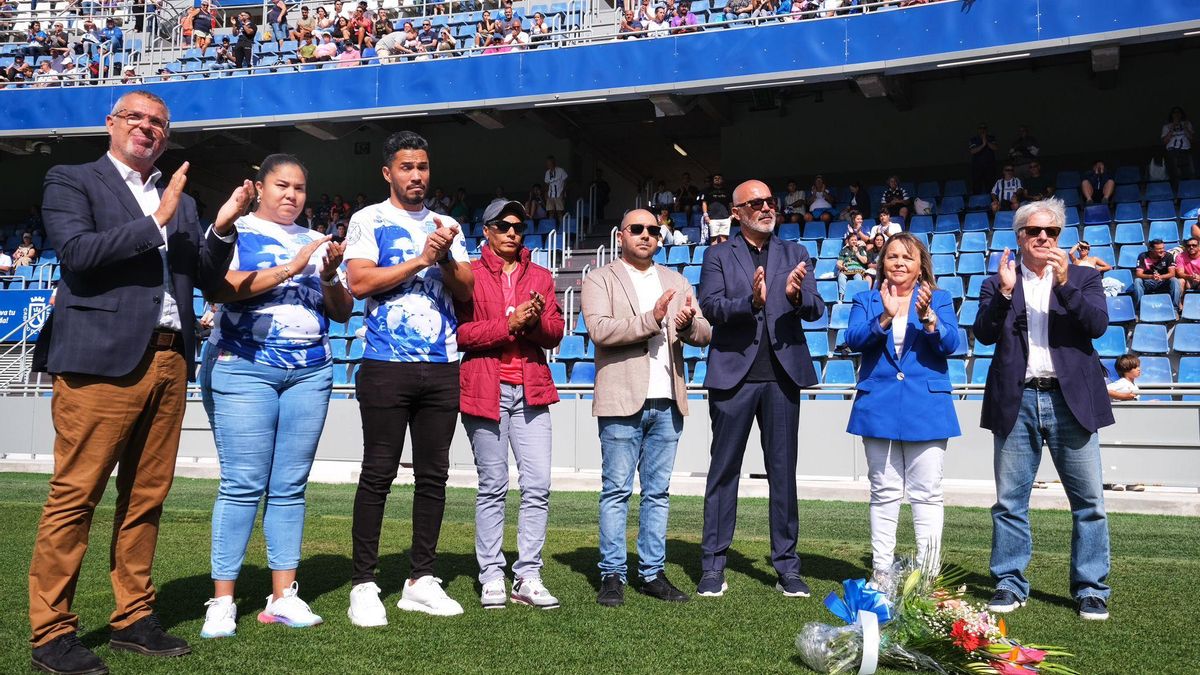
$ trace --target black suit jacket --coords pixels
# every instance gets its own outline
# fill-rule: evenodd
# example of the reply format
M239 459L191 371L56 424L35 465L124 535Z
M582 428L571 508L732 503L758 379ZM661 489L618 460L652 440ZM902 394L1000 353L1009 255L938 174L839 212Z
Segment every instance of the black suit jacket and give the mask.
M1055 285L1050 293L1048 334L1051 359L1065 400L1071 412L1082 427L1091 432L1115 423L1105 381L1105 371L1094 349L1092 340L1103 335L1108 325L1108 314L1100 273L1092 268L1071 265L1069 269L1067 285ZM996 345L995 354L989 370L983 401L981 426L1005 437L1013 430L1019 412L1028 360L1028 320L1021 271L1018 265L1016 284L1010 301L999 292L998 274L985 281L981 290L979 310L973 328L977 342Z
M47 174L44 182L43 219L48 238L57 250L62 271L49 331L43 331L38 341L48 340L47 370L52 373L71 373L118 377L129 374L142 359L159 318L164 295L162 260L158 248L164 240L152 217L142 215L141 208L109 158L105 156L90 164L54 166ZM234 244L221 241L215 234L203 235L193 199L183 194L173 219L167 224L168 264L182 327L185 357L194 362L196 346L195 319L192 300L194 286L210 292L225 274L231 260Z

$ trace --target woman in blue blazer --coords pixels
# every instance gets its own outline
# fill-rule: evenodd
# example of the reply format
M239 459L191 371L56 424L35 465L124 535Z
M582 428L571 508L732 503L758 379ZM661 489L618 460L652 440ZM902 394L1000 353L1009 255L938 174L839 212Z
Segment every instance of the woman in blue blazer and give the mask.
M936 289L930 254L919 240L904 232L889 238L878 257L878 287L855 296L846 339L851 349L862 354L856 395L847 431L863 437L871 489L870 508L873 566L877 576L892 568L901 498L907 493L912 509L919 561L938 556L943 522L942 465L948 438L960 435L947 368L947 358L960 346L958 325L950 293Z

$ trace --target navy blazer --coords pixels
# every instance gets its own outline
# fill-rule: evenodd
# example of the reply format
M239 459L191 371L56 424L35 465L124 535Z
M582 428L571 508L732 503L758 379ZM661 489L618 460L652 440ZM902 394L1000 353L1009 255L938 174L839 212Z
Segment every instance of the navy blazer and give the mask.
M1070 265L1066 285L1055 285L1050 295L1048 332L1051 358L1062 393L1071 412L1081 426L1090 432L1115 423L1105 381L1106 373L1094 349L1092 340L1103 335L1108 325L1108 312L1102 285L1102 275L1093 268ZM981 426L1000 436L1007 436L1013 428L1019 413L1028 360L1028 324L1021 269L1018 264L1016 284L1010 301L1000 294L998 274L985 281L981 290L979 311L974 324L974 334L977 342L996 345L983 400Z
M924 441L945 439L961 435L951 393L952 387L948 373L947 359L959 347L959 330L952 297L947 291L935 290L931 298L931 306L938 316L937 330L931 334L923 328L915 309L918 293L912 295L901 356L897 358L891 324L886 331L880 327L879 319L884 309L878 289L858 293L854 299L846 335L846 343L854 351L862 353L856 394L847 429L848 433L865 437L904 441Z
M50 329L39 337L49 340L47 370L52 373L71 373L118 377L131 373L143 358L158 321L163 300L162 234L151 216L143 216L141 208L109 158L105 156L89 164L55 166L47 173L44 184L43 219L48 238L58 252L61 272ZM194 363L196 342L193 287L212 291L226 274L235 244L223 242L213 233L203 236L193 198L183 194L172 220L167 224L168 263L181 322L185 358ZM188 368L190 378L195 368Z
M800 320L815 321L824 313L824 303L816 289L816 276L808 252L802 245L771 236L766 269L767 301L763 309L754 311L751 298L755 266L746 242L740 233L725 242L708 248L705 253L699 289L700 309L713 327L704 387L719 390L734 388L745 378L759 349L758 339L760 322L765 321L768 343L761 346L772 348L782 367L799 387L808 387L818 382ZM786 295L787 277L799 263L809 262L808 273L802 282L800 302L794 307Z

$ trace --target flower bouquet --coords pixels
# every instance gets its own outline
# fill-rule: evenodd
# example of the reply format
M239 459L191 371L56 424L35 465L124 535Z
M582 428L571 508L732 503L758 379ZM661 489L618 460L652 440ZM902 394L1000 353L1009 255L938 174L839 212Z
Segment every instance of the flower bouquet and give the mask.
M1026 675L1037 673L1077 675L1076 671L1050 659L1073 656L1059 647L1021 643L1008 635L1005 623L987 611L984 606L964 599L966 587L960 584L966 573L959 567L923 567L906 561L897 563L884 579L843 581L843 597L831 592L825 601L826 607L848 625L838 627L815 622L806 624L795 640L802 662L819 673L874 673L878 665L908 670L967 675Z

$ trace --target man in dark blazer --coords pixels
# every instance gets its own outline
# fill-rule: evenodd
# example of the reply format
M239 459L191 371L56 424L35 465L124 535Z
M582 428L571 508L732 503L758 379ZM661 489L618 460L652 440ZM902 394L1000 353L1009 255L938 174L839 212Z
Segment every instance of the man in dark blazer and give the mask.
M1100 273L1092 268L1071 265L1056 241L1066 221L1063 201L1052 199L1028 203L1015 212L1014 222L1020 253L1019 265L1005 250L998 273L983 283L974 332L977 342L996 345L983 399L982 426L994 432L994 461L997 501L992 509L993 538L990 568L997 586L988 608L999 613L1011 612L1026 603L1031 586L1023 573L1033 553L1028 514L1030 493L1041 458L1043 446L1047 446L1071 505L1073 520L1070 590L1083 619L1102 620L1108 617L1109 536L1102 489L1102 467L1097 430L1114 422L1105 382L1105 372L1091 343L1107 329L1108 317Z
M817 320L824 311L806 249L798 243L783 241L773 234L777 218L776 203L768 186L759 181L746 181L733 191L733 213L742 231L724 243L710 247L705 253L699 294L701 309L713 326L705 385L709 389L713 439L705 495L701 580L696 591L702 596L720 596L728 588L723 574L736 520L738 485L746 443L755 418L759 424L768 479L772 561L780 580L775 588L792 597L809 596L809 589L801 577L797 553L798 519L796 480L800 389L815 384L817 379L800 320Z
M232 221L249 202L253 187L245 183L223 208L210 232L202 233L194 201L184 193L187 163L176 172L164 190L156 185L161 173L153 166L166 148L170 130L169 111L161 98L138 90L122 96L105 120L111 144L107 155L90 164L52 167L45 179L43 215L48 238L58 250L62 272L51 323L39 340L48 340L48 369L54 376L52 414L56 432L54 473L38 530L28 581L34 668L48 672L103 673L106 665L77 639L78 620L71 605L89 535L92 514L115 467L118 492L110 558L116 607L110 618L112 648L159 656L179 656L191 651L186 642L165 632L152 612L155 595L151 571L162 505L172 482L189 378L193 370L195 347L193 286L210 289L227 271L236 237Z

